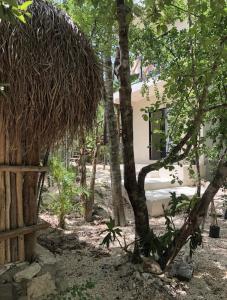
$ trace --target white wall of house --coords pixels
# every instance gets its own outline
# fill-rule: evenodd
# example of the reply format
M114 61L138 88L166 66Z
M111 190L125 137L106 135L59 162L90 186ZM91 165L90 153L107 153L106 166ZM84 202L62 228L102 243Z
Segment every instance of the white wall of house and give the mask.
M155 103L156 99L153 85L150 81L149 86L149 97L143 97L141 93L141 88L144 83L139 83L132 86L132 97L133 119L134 147L135 161L137 165L140 165L139 169L144 165L146 165L155 162L149 159L149 122L144 120L142 116L145 113L140 110ZM183 185L193 185L194 181L189 175L188 164L183 163L182 167L176 165L175 168L176 175L183 181ZM207 173L206 166L206 159L202 155L200 159L201 175L206 177ZM159 177L172 179L169 171L163 168L159 170ZM114 103L119 105L119 94L118 92L114 94ZM160 81L158 84L159 91L162 92L164 83ZM206 129L202 128L201 131L201 136L203 136Z
M141 100L133 103L133 121L134 143L134 149L135 159L136 163L143 164L145 164L150 163L149 156L149 148L148 150L149 142L149 122L144 120L142 116L144 112L141 112L141 109L144 108L150 104L150 101L145 100Z

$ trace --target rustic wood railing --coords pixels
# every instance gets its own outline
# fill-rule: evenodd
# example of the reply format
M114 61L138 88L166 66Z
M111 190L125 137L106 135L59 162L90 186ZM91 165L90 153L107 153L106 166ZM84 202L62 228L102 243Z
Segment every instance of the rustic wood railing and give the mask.
M31 172L31 178L34 178L34 174L46 172L48 171L48 167L40 166L21 165L22 161L21 158L21 154L18 146L16 154L15 164L11 164L8 156L9 150L8 142L0 130L0 141L3 147L0 151L0 265L7 263L18 261L24 261L28 256L31 260L33 246L35 239L36 231L45 229L50 225L46 222L37 224L37 206L34 200L37 183L37 179L33 180L30 190L23 190L28 179L26 173ZM33 203L31 210L27 204L29 200L28 194L25 198L26 191L30 191L32 189ZM27 209L25 216L25 209ZM34 240L31 242L28 240Z

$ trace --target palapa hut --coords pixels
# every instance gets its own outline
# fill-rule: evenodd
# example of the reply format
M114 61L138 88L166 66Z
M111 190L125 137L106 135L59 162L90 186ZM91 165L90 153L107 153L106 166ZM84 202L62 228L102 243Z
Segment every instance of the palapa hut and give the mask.
M0 21L0 83L7 83L5 92L0 91L0 264L24 259L31 260L34 254L35 232L39 227L37 223L37 206L38 180L45 169L40 163L41 155L49 149L67 133L71 137L76 133L79 127L87 129L91 127L96 113L97 105L101 95L101 74L97 59L89 43L81 31L75 26L67 15L54 7L50 3L39 0L35 0L29 9L32 17L27 19L27 24L10 24L6 22Z

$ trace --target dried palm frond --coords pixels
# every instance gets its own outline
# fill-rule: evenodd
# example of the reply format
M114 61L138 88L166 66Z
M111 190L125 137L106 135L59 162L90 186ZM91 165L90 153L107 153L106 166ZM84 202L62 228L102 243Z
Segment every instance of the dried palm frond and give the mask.
M62 138L66 133L72 137L82 128L89 129L95 117L98 103L101 97L102 83L101 70L96 56L88 41L84 35L65 13L55 8L52 4L39 0L34 0L29 9L32 18L27 18L27 24L18 23L12 24L4 21L0 22L0 81L9 84L4 93L0 93L0 110L6 119L8 128L13 129L13 135L19 135L27 148L36 144L40 144L40 150L49 148Z

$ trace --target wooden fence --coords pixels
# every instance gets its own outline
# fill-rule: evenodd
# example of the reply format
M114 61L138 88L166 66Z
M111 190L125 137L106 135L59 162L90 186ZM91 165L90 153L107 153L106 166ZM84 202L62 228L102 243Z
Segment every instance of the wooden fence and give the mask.
M24 261L26 258L26 253L30 253L27 257L31 258L34 254L34 250L30 242L26 242L26 238L30 236L30 241L32 239L35 244L36 231L47 228L49 225L48 223L32 224L26 224L24 216L24 206L25 206L23 193L24 175L28 172L32 172L29 174L33 174L37 172L46 172L49 168L38 166L30 166L10 165L2 164L0 167L0 265L12 262L20 261ZM31 214L37 214L37 206L35 206ZM0 146L0 159L3 158L3 150ZM34 216L32 219L35 220Z

